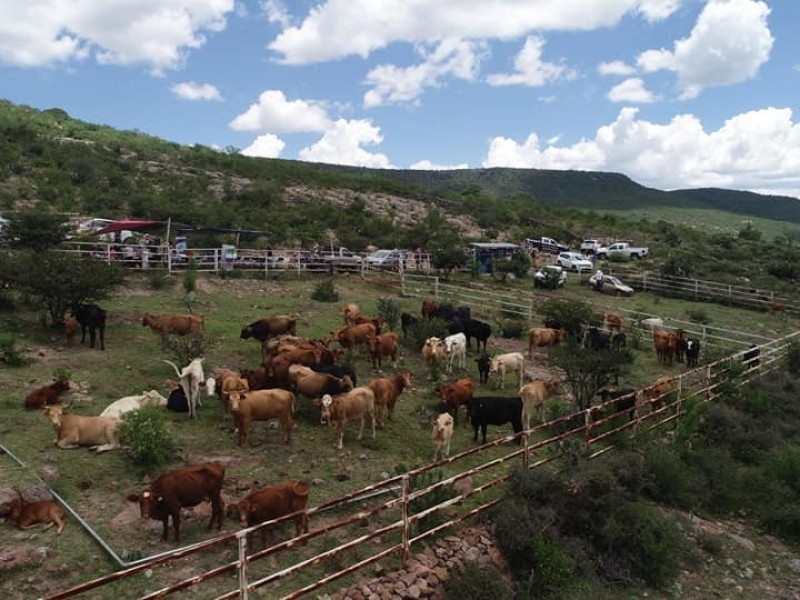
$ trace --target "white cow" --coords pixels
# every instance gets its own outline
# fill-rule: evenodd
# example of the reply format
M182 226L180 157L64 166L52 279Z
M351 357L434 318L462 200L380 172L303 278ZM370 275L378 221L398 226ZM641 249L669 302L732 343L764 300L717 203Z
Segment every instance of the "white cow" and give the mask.
M197 417L196 412L197 406L201 406L199 388L206 385L205 377L202 364L204 357L194 359L185 367L181 371L174 363L165 359L161 359L166 363L172 366L175 370L179 378L179 384L186 397L189 409L189 417Z
M135 410L147 405L158 406L167 406L167 399L154 389L149 391L144 391L138 395L124 397L115 401L106 408L99 416L104 417L115 417L120 418L124 413Z
M447 336L444 340L445 354L447 361L447 373L452 373L454 359L458 360L458 366L462 371L466 368L465 364L467 347L466 342L466 337L464 333L458 333Z
M431 437L434 445L434 461L449 456L451 439L453 434L454 424L453 418L450 414L445 412L438 415L438 417L433 421Z
M491 359L490 370L490 375L499 377L500 385L500 389L504 389L504 384L505 374L509 372L517 372L519 375L519 386L521 387L523 383L523 372L524 357L522 353L516 352L512 352L495 356Z
M653 331L657 329L664 329L664 324L663 319L655 317L643 319L639 322L641 328L649 331Z

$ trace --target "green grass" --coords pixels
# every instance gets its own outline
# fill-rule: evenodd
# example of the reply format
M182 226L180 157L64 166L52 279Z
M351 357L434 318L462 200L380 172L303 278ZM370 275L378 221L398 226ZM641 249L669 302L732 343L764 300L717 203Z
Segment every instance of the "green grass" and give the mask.
M158 473L145 473L121 451L96 455L84 450L58 450L52 445L53 431L40 413L22 409L22 400L28 390L50 381L55 367L67 368L87 392L85 396L67 395L76 414L95 415L116 398L154 388L165 394L164 379L175 378L157 337L140 323L142 312L183 312L180 281L159 290L149 289L144 278L134 278L127 289L102 305L109 311L105 353L82 346L66 349L58 333L42 327L35 312L22 305L17 311L0 313L0 328L13 331L34 360L26 367L0 369L0 440L35 472L43 466L55 467L62 476L51 485L120 553L147 556L176 546L159 540L161 523L141 520L137 507L125 499ZM439 401L418 354L404 349L400 369L413 371L414 387L402 394L393 421L372 440L367 426L363 442L356 441L357 424L348 424L343 451L336 451L334 431L320 426L317 409L303 398L291 446L281 444L279 431L257 421L251 435L251 445L242 449L235 443L232 421L215 398L204 398L196 420L184 414L167 413L181 457L171 467L208 459L224 460L226 468L225 498L233 503L254 488L291 478L319 480L312 490L312 506L392 476L400 464L410 468L429 463L432 454L429 421ZM336 279L341 301L333 305L309 300L317 279L292 277L263 281L200 277L195 312L206 315L206 334L219 338L220 344L208 353L205 364L208 374L216 367L257 367L261 349L255 341L238 339L241 327L263 316L286 313L298 316L298 335L321 338L340 326L342 303L357 302L365 314L377 314L377 298L396 298L403 311L419 314L420 298L402 298L382 280L364 281L355 276ZM115 570L116 566L71 518L60 538L51 532L11 532L12 544L50 545L59 555L45 570L45 579L36 568L3 572L0 590L4 597L23 598L50 592ZM683 319L691 304L640 293L629 299L617 299L590 293L571 274L566 288L552 294L594 301L609 309L619 306ZM713 324L767 331L787 330L792 324L758 313L703 303ZM102 598L116 590L138 593L170 580L177 573L188 575L221 562L221 557L210 555L183 561L176 566L103 591ZM621 386L645 384L663 373L647 343L638 354L631 381L620 381ZM206 515L182 519L183 543L207 539ZM15 466L8 457L0 457L1 481L19 484L36 478ZM451 447L452 454L473 447L472 429L463 423L464 413ZM508 453L505 446L444 469L445 475ZM361 384L374 377L360 355L356 364ZM509 287L481 279L487 289L529 289L524 281ZM303 556L332 542L327 535L303 548ZM312 518L312 528L343 514L339 510ZM496 322L497 316L475 307L473 316ZM510 433L510 427L489 429L489 439ZM223 531L235 531L239 524L227 519ZM469 376L477 377L472 360L468 361ZM303 574L290 583L312 579L313 575ZM506 385L506 395L515 394L515 385ZM226 576L222 578L231 588L236 580ZM396 512L381 519L398 519ZM285 539L288 530L273 537ZM284 563L278 558L269 568ZM675 364L674 373L684 368Z

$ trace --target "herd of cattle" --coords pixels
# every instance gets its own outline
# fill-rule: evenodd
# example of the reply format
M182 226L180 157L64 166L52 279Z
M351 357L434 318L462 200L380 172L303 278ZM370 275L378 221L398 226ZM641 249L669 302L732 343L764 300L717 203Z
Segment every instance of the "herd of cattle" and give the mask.
M383 331L384 319L364 316L356 304L343 306L344 325L323 340L297 337L297 320L289 316L266 317L241 328L240 339L256 339L261 345L263 365L256 369L217 369L206 379L201 356L182 368L167 360L178 378L167 399L155 390L117 400L96 416L73 415L60 405L60 395L69 389L69 382L61 379L27 394L25 408L42 409L56 432L55 444L60 448L87 446L99 452L119 448L118 426L125 413L149 404L196 415L203 387L207 396L216 396L232 418L239 445L248 445L254 421L279 421L284 443L290 443L299 397L309 398L319 409L321 423L336 428L336 446L342 450L346 423L360 421L358 440L362 439L366 418L370 420L372 436L385 425L386 414L390 421L401 393L412 386L412 372L405 371L375 378L359 386L355 368L340 361L346 351L358 352L378 371L388 359L396 369L400 351L400 335ZM489 324L471 317L469 308L423 300L419 317L403 312L401 318L403 336L421 319L440 318L447 323L449 336L426 338L420 356L428 367L438 362L447 375L467 371L467 357L474 337L478 382L468 376L436 386L442 409L430 419L434 461L449 457L451 440L463 405L474 430L473 439L486 442L487 426L511 424L516 435L531 426L531 421L544 422L546 405L551 398L566 391L559 380L536 379L525 384L525 355L519 351L490 356L486 348L492 332ZM209 530L215 522L220 529L224 512L220 495L225 469L216 463L203 463L164 473L137 497L143 517L163 521L163 539L168 539L168 521L171 516L176 540L180 538L180 509L208 500L213 506ZM308 531L308 520L302 513L308 499L309 485L303 481L292 481L256 490L237 504L242 527L294 513L297 532ZM645 400L655 407L672 391L672 377L664 376L644 389L602 390L600 407L591 411L595 420L609 414L628 413L631 419ZM665 328L660 318L643 320L638 326L650 330L659 363L665 366L685 359L689 367L698 364L700 341ZM602 315L603 327L589 327L582 331L584 346L596 350L618 348L626 344L621 316L609 313ZM100 349L104 349L105 311L94 304L73 307L66 343L81 327L83 344L88 330L92 348L99 332ZM202 330L205 322L200 315L154 315L144 314L141 325L150 327L164 343L168 336ZM556 346L572 334L555 321L547 321L544 326L528 330L528 359L533 359L536 349ZM501 391L509 374L514 376L517 396L476 394L478 387L493 381ZM28 507L28 512L63 527L63 512L43 506ZM15 520L21 526L30 526L32 517L18 505Z

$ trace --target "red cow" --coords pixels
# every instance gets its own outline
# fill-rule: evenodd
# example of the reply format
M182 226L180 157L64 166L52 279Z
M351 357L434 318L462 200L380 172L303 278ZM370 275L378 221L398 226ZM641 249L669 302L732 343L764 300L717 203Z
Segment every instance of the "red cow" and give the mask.
M470 378L464 378L449 384L445 384L439 387L439 395L444 408L448 412L452 411L454 415L456 426L458 423L458 410L461 405L467 406L472 398L475 390L475 382Z
M434 300L426 299L422 301L421 311L421 315L425 318L430 319L436 314L437 308L437 304Z
M152 482L148 490L143 491L138 497L142 517L162 521L163 525L162 541L168 540L168 522L171 515L175 534L175 541L180 542L180 508L185 507L192 507L206 500L211 502L212 512L208 527L210 531L216 519L218 529L221 529L224 507L221 493L225 472L224 467L215 462L207 462L166 472Z
M260 523L297 513L294 518L295 526L295 537L309 531L308 516L305 510L308 501L310 486L307 481L299 480L293 480L262 488L248 495L238 503L241 527L251 527ZM261 531L262 546L267 547L267 528L263 527Z
M50 384L37 389L29 393L26 397L24 403L26 409L40 409L47 405L51 405L61 403L60 394L70 389L69 381L65 379L58 379Z
M373 392L375 396L376 418L381 429L384 427L384 409L388 410L389 419L393 421L393 416L394 408L400 395L404 389L411 388L412 382L412 374L408 372L391 375L371 381L368 386Z
M399 335L393 331L381 334L371 336L367 338L367 343L372 364L374 369L378 370L382 369L382 361L384 357L391 357L392 361L392 367L396 368L400 345L399 342Z

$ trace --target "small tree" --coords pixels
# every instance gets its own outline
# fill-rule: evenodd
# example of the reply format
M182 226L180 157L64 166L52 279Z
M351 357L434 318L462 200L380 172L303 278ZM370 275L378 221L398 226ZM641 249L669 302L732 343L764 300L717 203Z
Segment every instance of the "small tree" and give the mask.
M568 332L574 336L580 331L583 324L594 325L599 325L599 320L594 308L585 302L581 301L570 301L562 302L555 300L549 300L541 305L539 311L546 319L556 321Z
M431 262L432 266L437 272L442 274L448 280L450 275L454 269L467 265L467 256L465 251L457 246L444 246L431 251Z
M3 229L3 237L12 248L26 249L39 252L53 248L64 241L69 230L68 224L65 217L59 214L37 209L29 209L20 212L10 218L8 224Z

